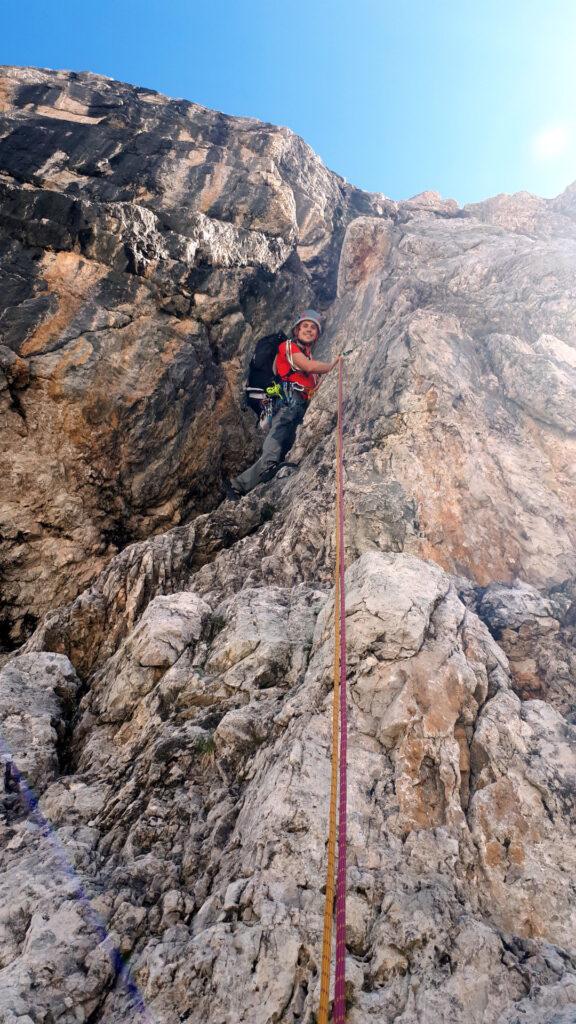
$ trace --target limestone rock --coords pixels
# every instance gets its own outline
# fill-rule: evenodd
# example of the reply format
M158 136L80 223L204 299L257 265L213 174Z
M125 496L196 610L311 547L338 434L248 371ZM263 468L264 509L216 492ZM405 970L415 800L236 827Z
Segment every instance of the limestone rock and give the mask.
M509 658L515 691L524 699L537 698L545 699L571 720L574 720L576 696L574 681L576 674L574 600L576 596L575 582L572 578L544 593L522 581L517 581L514 587L494 583L484 590L478 603L478 611Z
M317 1017L330 771L333 632L335 375L328 376L313 399L289 457L296 466L235 503L221 501L221 475L247 465L256 450L256 432L240 406L240 381L255 337L286 325L302 302L326 313L318 356L344 352L347 630L349 709L347 995L349 1024L394 1020L401 1024L568 1024L576 1015L576 925L573 909L576 460L573 400L576 383L576 247L573 187L554 201L519 194L464 208L429 191L402 203L354 189L333 173L292 133L92 75L5 68L0 74L0 411L2 426L3 645L10 649L27 637L1 675L0 711L10 759L0 831L0 1015L5 1021L124 1024L138 1017L156 1024L311 1024ZM37 805L24 786L25 774L42 793Z
M116 780L114 795L98 805L90 827L99 837L89 860L106 886L100 898L106 908L123 898L128 908L111 920L118 949L132 949L133 981L154 1019L164 1024L185 1013L192 1022L244 1015L251 1020L310 1018L317 1001L322 907L321 891L328 792L332 601L329 593L263 587L242 590L212 611L192 590L153 600L117 653L95 676L76 741L75 771L90 788ZM506 658L477 616L461 602L449 577L437 566L409 555L367 552L347 571L350 706L349 815L349 966L350 1018L357 1021L396 1014L400 1020L505 1021L513 1004L526 1005L526 1020L546 1020L545 1005L576 1006L576 972L568 953L576 927L565 911L571 874L567 795L573 782L562 717L543 702L521 703L511 690ZM112 990L107 980L97 1010L104 1021L130 1020L135 996L120 981ZM120 720L105 711L120 679L133 679L131 699ZM16 973L28 946L11 965L9 992L22 991L22 975ZM62 895L52 886L47 894L51 917L60 913ZM74 850L72 834L60 827L68 854ZM57 941L54 956L61 965L66 955ZM89 960L84 939L76 952Z
M255 339L267 331L272 317L288 325L296 307L310 303L312 286L329 298L334 290L338 248L346 223L359 212L375 212L374 201L327 170L317 156L292 132L246 119L230 117L100 77L8 67L0 70L0 351L0 372L0 423L5 443L1 457L4 591L3 629L9 647L25 639L41 614L83 591L119 548L190 519L220 502L222 472L232 473L246 450L254 451L255 436L239 406L239 385ZM395 208L380 201L376 206L383 217Z
M0 674L0 720L2 731L2 744L1 753L8 791L17 792L18 780L12 771L13 761L29 785L41 790L62 770L58 758L65 755L72 714L76 705L76 696L81 683L67 657L56 654L42 653L23 656L7 665Z
M529 936L545 934L550 941L570 948L576 927L576 919L570 891L576 868L570 822L576 789L576 729L567 725L553 708L538 700L521 704L517 697L500 692L484 709L474 734L470 755L476 790L470 805L470 825L479 847L480 855L492 894L492 906L503 930ZM496 747L502 752L495 756Z

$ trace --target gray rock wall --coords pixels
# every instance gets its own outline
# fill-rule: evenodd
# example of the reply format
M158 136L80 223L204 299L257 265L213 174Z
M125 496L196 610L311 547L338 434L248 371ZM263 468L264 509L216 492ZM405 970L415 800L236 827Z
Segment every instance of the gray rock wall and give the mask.
M402 203L357 191L335 175L294 134L90 75L3 68L0 79L0 277L3 595L6 645L28 638L0 673L5 798L1 828L0 1015L8 1024L126 1024L138 1018L158 1024L314 1024L318 1004L329 779L333 622L335 378L326 378L308 411L289 458L298 466L234 504L221 501L221 473L249 464L259 440L239 402L242 373L255 336L286 325L303 301L322 307L327 325L320 352L345 353L346 566L350 720L347 975L349 1024L568 1024L576 1019L574 631L576 588L576 236L573 187L555 201L519 194L464 208L431 192Z

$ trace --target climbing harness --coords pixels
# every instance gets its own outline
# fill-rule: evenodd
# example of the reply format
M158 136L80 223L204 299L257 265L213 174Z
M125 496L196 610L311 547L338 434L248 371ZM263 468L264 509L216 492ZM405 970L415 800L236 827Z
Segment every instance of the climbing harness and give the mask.
M346 829L347 807L347 719L344 530L343 451L343 370L340 358L338 382L338 415L336 453L336 545L334 603L333 705L332 714L332 757L327 869L322 952L320 997L318 1024L328 1024L330 969L335 888L336 948L333 1024L345 1024L345 940L346 918ZM335 887L336 837L338 853Z
M259 419L258 425L261 430L266 431L269 429L275 412L279 403L285 401L285 397L282 384L278 381L264 388L246 386L245 391L248 402L257 414Z
M289 382L277 381L263 389L246 388L247 397L251 400L253 408L258 409L259 421L258 425L261 430L266 431L270 428L274 414L281 404L292 405L294 401L294 395L305 391L300 385Z

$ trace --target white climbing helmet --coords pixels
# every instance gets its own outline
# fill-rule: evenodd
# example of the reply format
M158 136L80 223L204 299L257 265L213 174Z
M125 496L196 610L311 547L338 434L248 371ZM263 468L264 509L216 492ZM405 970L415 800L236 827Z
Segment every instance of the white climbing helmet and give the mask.
M313 322L317 326L319 334L320 335L322 331L322 327L320 314L316 311L312 309L306 309L298 319L294 323L292 326L292 332L294 333L298 325L302 322L307 320Z

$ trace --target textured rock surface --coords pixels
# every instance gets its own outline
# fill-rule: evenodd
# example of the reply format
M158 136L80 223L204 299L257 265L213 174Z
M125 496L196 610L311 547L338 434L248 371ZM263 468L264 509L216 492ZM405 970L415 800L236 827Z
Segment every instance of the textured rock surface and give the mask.
M287 130L234 118L95 76L0 68L0 387L4 627L9 642L21 641L40 614L83 590L120 546L186 520L220 501L222 469L231 472L250 444L249 419L240 412L238 380L254 340L274 317L286 322L315 290L326 297L333 295L337 253L346 223L361 210L383 213L395 204L370 198L330 173L304 142Z
M576 592L573 579L544 593L523 582L511 588L502 584L492 584L480 595L479 612L509 657L515 689L522 698L538 697L548 701L574 722L576 711L576 653L575 646L576 608L575 604Z
M15 761L41 794L38 808L7 772L2 836L0 1012L7 1024L128 1024L142 1001L155 1024L314 1024L317 1009L330 752L335 381L328 377L311 405L290 457L298 466L235 504L219 502L221 469L247 465L256 441L239 408L238 384L254 335L288 322L295 303L312 300L327 311L323 351L346 351L346 540L350 706L348 964L349 1021L409 1024L571 1024L576 1018L574 629L576 592L576 240L574 187L554 201L519 194L464 208L429 191L405 203L364 195L337 178L290 131L232 118L93 76L9 69L2 72L0 244L4 246L0 354L7 430L3 432L4 600L12 644L42 622L0 676L5 761ZM127 985L117 956L127 956L137 990Z
M70 662L62 655L43 653L26 655L9 664L0 674L0 720L2 724L3 756L18 750L18 767L32 786L44 786L60 773L59 750L65 760L70 721L77 704L76 699L80 682ZM10 760L8 756L6 763L10 774ZM6 782L10 789L10 778Z

